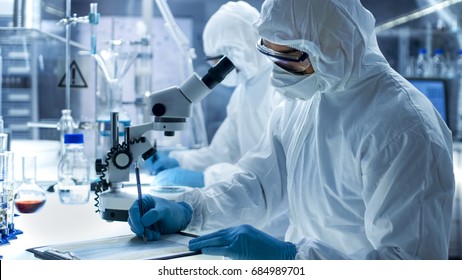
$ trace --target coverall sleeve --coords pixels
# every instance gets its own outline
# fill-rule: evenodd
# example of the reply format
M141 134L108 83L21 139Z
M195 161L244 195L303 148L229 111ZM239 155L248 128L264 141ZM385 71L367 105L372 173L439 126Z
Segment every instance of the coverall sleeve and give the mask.
M222 162L235 163L240 159L240 153L238 143L234 131L236 131L236 124L231 118L227 117L216 132L212 140L210 145L199 149L176 151L171 152L169 156L177 160L182 168L199 171L203 171L207 167L214 164Z
M181 196L176 200L186 202L192 207L193 211L192 219L187 229L194 232L212 229L216 229L248 223L261 228L271 219L281 203L287 203L285 157L279 139L274 135L274 130L279 124L270 122L270 127L267 133L262 137L257 145L252 149L237 163L238 171L224 181L221 181L201 189L195 189ZM278 113L273 112L273 116Z
M421 133L422 127L417 125L408 129L393 141L378 154L369 160L365 160L361 163L363 182L363 200L365 205L364 222L365 231L370 244L369 248L346 256L319 241L308 238L303 239L297 246L298 251L297 258L312 259L447 259L450 233L450 226L455 182L453 173L451 144L440 140L429 139L430 136Z
M227 107L227 115L220 126L215 133L209 146L203 147L199 149L195 149L178 151L174 151L170 153L170 157L175 158L179 163L182 168L198 171L203 171L209 166L221 162L234 164L241 158L242 154L240 150L239 141L237 132L238 122L238 118L235 117L236 111L238 107L239 91L236 90L231 97Z

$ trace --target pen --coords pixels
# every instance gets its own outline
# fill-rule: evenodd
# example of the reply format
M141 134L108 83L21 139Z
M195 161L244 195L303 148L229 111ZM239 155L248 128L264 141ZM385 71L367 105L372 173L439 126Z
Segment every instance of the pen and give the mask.
M142 195L140 178L139 171L139 167L137 161L135 164L135 171L137 186L138 199L140 212L140 218L141 218L143 214ZM146 228L144 228L143 239L145 244L147 243L146 230Z

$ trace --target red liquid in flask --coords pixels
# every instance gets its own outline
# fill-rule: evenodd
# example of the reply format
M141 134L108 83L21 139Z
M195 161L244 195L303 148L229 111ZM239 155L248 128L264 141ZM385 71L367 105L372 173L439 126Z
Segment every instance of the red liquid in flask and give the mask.
M17 210L21 213L33 213L40 209L45 203L46 200L24 200L22 201L15 201L15 203Z

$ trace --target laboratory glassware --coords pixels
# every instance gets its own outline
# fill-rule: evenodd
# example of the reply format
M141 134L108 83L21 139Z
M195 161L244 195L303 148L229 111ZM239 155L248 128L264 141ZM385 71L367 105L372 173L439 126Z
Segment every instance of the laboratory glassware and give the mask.
M84 152L84 134L65 134L64 137L65 151L58 165L58 182L57 186L61 203L68 204L84 204L88 202L90 190L90 184L89 180L90 166L89 162Z
M101 51L93 56L96 61L98 66L103 74L104 82L101 89L98 94L97 103L98 112L97 119L99 130L99 137L98 150L102 153L110 148L110 116L112 112L117 112L119 115L120 136L123 136L124 127L130 126L131 122L130 118L127 112L123 107L123 80L125 76L137 57L137 52L124 45L126 43L116 40L112 40L110 48Z
M21 184L18 188L14 193L14 201L16 208L18 212L27 214L30 213L34 213L44 206L47 199L45 192L36 182L36 156L32 155L22 156L22 173L23 179Z

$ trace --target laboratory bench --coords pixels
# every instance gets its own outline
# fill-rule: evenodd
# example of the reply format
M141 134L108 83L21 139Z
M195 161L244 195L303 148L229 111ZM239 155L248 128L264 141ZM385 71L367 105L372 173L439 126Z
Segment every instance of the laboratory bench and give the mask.
M4 260L40 260L26 249L52 245L66 244L75 242L88 241L120 236L131 235L136 236L131 231L127 222L109 222L101 218L99 214L95 212L96 208L94 202L95 195L91 194L90 201L86 204L77 205L67 204L62 204L59 200L57 192L47 192L47 200L44 206L36 212L31 214L21 214L15 217L15 228L21 230L22 234L17 235L17 239L10 240L10 244L0 245L0 254ZM194 260L201 259L222 259L213 256L197 255L181 258Z
M127 222L111 221L107 221L101 218L100 214L96 213L95 198L96 196L92 190L90 197L89 202L85 204L64 204L60 202L59 196L57 191L50 192L53 183L50 181L37 182L46 192L47 199L43 207L34 213L28 214L19 213L14 219L15 229L22 230L22 234L17 235L17 239L10 240L8 244L0 245L0 254L4 260L39 260L33 254L26 249L52 245L67 244L77 242L83 242L130 235L135 236ZM214 256L196 255L181 258L184 259L218 259ZM53 174L54 167L49 170L41 170L37 173L44 173ZM152 177L145 174L142 178L142 181L152 180Z

